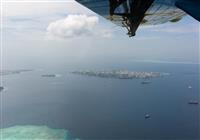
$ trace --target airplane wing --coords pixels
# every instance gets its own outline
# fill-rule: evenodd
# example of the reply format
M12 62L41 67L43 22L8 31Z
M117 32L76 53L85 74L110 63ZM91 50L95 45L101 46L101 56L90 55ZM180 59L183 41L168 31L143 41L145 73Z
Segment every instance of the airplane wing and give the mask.
M116 24L127 28L129 37L134 36L139 25L155 25L164 23L169 22L176 22L182 19L182 17L186 15L186 13L187 13L199 21L200 21L200 1L198 0L75 0L90 9L96 13L102 16Z

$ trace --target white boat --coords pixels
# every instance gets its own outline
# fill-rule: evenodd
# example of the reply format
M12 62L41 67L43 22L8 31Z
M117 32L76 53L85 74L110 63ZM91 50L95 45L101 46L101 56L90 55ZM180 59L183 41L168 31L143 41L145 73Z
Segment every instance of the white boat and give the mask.
M149 116L151 115L147 114L145 115L145 119L147 119L151 117Z
M196 104L196 105L200 103L196 100L191 100L187 103L190 104Z

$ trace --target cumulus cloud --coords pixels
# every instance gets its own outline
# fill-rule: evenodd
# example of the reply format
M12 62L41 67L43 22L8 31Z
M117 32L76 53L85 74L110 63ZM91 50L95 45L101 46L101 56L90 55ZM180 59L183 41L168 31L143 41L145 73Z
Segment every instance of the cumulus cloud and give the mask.
M50 23L47 28L47 32L48 36L53 37L65 38L69 38L83 36L89 36L100 35L104 37L108 37L110 36L110 32L107 30L101 30L99 26L98 27L99 20L97 16L78 15L68 15L65 19L61 19Z

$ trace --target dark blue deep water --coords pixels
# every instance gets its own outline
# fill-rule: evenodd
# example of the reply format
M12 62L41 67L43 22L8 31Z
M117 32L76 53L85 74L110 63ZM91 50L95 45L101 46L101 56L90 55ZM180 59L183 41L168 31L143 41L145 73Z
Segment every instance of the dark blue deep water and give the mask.
M76 67L56 68L45 68L42 70L34 70L29 72L18 74L3 76L4 84L6 88L3 92L3 104L2 108L3 116L3 122L1 122L4 128L19 125L32 125L39 126L44 125L53 128L65 129L69 131L71 136L82 139L131 139L135 140L142 139L162 140L169 139L191 140L200 138L199 117L200 106L187 104L189 100L200 100L199 95L199 65L191 64L164 64L142 63L132 63L134 64L114 65L103 65L99 66L89 65ZM152 79L150 84L140 84L144 80L138 79L129 80L115 79L110 79L71 74L70 71L76 70L97 69L124 69L132 71L153 71L170 73L170 75L165 77ZM62 77L41 77L42 74L50 74L60 74ZM150 114L151 118L145 120L145 114ZM190 90L188 86L192 87Z

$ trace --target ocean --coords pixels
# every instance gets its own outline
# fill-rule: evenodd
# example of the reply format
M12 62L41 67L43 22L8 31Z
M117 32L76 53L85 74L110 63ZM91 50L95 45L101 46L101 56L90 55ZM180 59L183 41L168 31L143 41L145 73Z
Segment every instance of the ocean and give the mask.
M188 104L189 100L200 100L199 78L200 74L198 64L157 63L134 62L130 64L100 65L92 65L73 67L72 66L48 68L37 68L32 71L16 74L12 74L3 76L3 84L5 88L2 92L2 114L3 118L1 122L2 129L6 136L3 134L5 138L20 137L31 139L35 135L40 138L37 132L42 132L43 128L46 135L41 135L41 139L49 139L52 133L56 135L51 138L56 140L67 139L74 139L72 138L94 140L98 139L105 140L110 139L114 140L118 139L137 140L143 139L156 140L173 140L177 139L184 140L194 140L200 139L199 117L200 105ZM100 70L104 69L111 70L148 71L170 73L170 75L163 77L150 79L151 83L147 84L141 84L142 79L119 79L92 77L81 75L75 75L70 71L79 70ZM29 135L27 131L24 136L16 136L18 132L29 130L36 133ZM59 76L51 77L42 77L43 74L56 74ZM150 118L144 118L148 114Z

